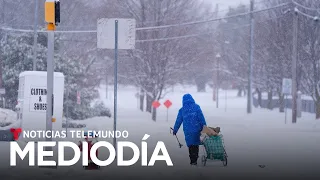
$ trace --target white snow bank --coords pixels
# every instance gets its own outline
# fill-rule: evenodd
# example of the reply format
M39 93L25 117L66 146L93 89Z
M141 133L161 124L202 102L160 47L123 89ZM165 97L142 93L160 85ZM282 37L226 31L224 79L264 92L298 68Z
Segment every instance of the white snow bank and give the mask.
M20 121L18 121L16 112L13 111L8 109L4 109L0 108L0 130L6 130L13 127L17 127L19 125Z

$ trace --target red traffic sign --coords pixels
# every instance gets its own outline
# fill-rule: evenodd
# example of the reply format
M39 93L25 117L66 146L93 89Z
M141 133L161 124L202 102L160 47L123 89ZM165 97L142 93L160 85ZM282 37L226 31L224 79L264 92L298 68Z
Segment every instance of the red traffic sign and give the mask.
M153 107L156 108L160 107L161 103L160 105L159 101L154 101L152 104Z
M164 105L168 108L170 108L172 104L173 103L169 100L166 100L164 103Z

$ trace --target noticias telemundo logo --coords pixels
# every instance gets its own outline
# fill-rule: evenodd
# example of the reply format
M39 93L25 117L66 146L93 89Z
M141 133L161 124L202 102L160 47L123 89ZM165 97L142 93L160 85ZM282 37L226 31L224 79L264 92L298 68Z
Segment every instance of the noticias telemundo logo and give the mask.
M19 136L22 131L22 129L20 128L11 128L10 131L12 133L13 137L14 140L18 140L19 138Z
M129 135L128 131L82 131L70 130L71 138L84 139L77 143L70 141L28 141L24 148L20 147L17 141L10 141L10 166L17 166L17 154L23 161L27 156L29 159L29 166L55 166L53 167L62 166L73 166L82 158L82 165L85 166L92 162L100 167L111 165L116 159L117 163L117 166L131 166L137 163L140 159L141 166L154 166L156 161L165 161L168 166L173 166L173 164L164 142L158 141L149 160L148 159L148 146L146 141L151 136L146 133L143 137L140 146L130 141L118 141L115 148L113 144L103 140L98 142L98 137L103 139L108 138L122 138L127 139ZM15 140L18 140L22 132L22 138L66 138L67 131L24 131L20 128L10 130L13 135ZM100 160L98 156L97 152L100 147L104 147L108 149L109 153L109 157L105 160ZM128 160L124 160L124 148L130 148L133 152L133 157ZM58 157L58 161L50 160L46 157L53 157L53 148L57 146ZM74 157L65 159L65 149L67 148L72 149L74 153L71 155ZM38 162L34 162L36 158Z

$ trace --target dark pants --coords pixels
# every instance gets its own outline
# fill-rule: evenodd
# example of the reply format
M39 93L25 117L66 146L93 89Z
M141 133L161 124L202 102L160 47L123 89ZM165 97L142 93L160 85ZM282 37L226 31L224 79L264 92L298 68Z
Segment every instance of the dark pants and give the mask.
M198 156L199 152L199 146L197 145L191 145L190 147L189 145L189 150L190 164L196 165L197 164L197 160L199 155Z

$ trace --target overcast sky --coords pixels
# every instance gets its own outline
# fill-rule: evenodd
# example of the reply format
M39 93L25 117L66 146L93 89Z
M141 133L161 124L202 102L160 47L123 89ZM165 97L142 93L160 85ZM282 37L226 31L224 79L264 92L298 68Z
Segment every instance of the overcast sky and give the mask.
M209 3L212 3L215 8L216 3L217 4L219 5L219 11L225 10L228 9L229 6L238 6L240 3L245 4L250 4L250 0L205 0Z

